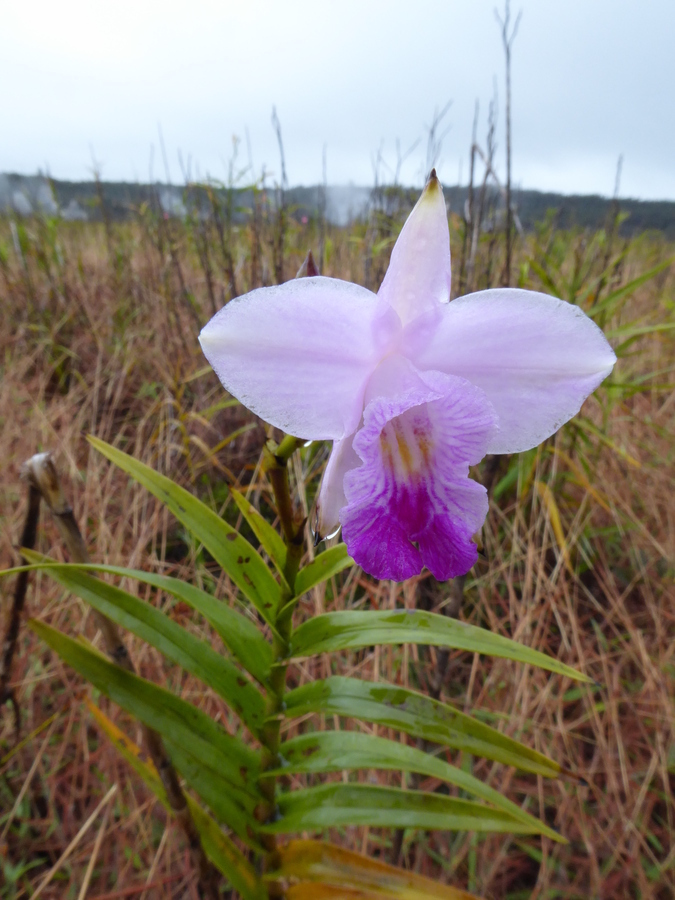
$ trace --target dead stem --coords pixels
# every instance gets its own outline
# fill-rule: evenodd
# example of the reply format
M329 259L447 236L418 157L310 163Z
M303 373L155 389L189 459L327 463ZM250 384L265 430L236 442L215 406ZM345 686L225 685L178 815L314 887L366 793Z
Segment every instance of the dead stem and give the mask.
M10 684L12 664L20 629L21 615L24 607L30 571L22 571L17 577L13 600L2 650L2 658L0 668L0 707L8 702L12 703L14 714L14 723L15 741L18 741L20 734L21 714L16 695ZM22 532L20 546L32 550L35 545L39 516L40 492L32 483L28 484L28 502L24 527ZM25 566L26 560L21 556L21 564Z

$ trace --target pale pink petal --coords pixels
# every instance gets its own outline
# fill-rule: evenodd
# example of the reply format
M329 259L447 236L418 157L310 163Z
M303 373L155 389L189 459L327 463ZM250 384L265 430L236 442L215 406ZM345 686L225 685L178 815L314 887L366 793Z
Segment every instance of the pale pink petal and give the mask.
M434 171L417 203L407 220L392 251L390 263L378 295L387 301L397 311L404 325L435 305L448 302L450 298L450 249L447 213L441 185Z
M315 536L320 539L330 536L340 527L339 512L347 503L344 491L344 477L347 471L361 465L361 460L353 449L353 434L338 441L334 442L330 457L326 466L316 504L316 513Z
M351 557L374 577L401 580L417 574L425 564L439 581L466 573L478 556L470 537L482 526L488 507L485 488L468 479L468 467L481 459L495 429L495 415L483 392L464 380L434 372L417 373L406 360L390 356L375 373L366 395L373 395L364 412L364 423L352 443L363 464L346 472L344 482L347 504L340 513L344 538ZM396 393L387 394L383 389L388 382Z
M280 286L257 289L228 303L201 331L200 341L204 354L227 390L260 417L287 433L307 439L339 439L355 430L360 420L363 407L363 390L369 376L401 329L395 312L369 291L351 283L324 277L294 279Z
M538 445L578 412L583 402L612 370L616 357L599 327L576 306L540 293L514 289L496 289L464 296L443 307L430 311L407 328L400 349L421 370L430 369L465 378L482 389L499 416L499 429L487 448L490 453L520 452Z

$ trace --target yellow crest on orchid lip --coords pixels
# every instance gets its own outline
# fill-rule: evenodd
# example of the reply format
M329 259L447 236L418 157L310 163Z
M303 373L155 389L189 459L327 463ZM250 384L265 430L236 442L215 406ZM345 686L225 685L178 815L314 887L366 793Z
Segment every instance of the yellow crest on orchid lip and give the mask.
M388 472L398 480L416 481L428 471L431 459L432 438L430 421L423 421L419 413L407 422L405 413L388 422L383 428L379 438L383 463Z

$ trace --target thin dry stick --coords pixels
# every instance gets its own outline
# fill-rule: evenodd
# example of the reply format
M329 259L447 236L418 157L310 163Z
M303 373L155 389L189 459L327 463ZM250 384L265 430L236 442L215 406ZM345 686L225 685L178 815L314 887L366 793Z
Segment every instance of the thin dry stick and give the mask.
M495 9L495 15L502 31L502 39L505 55L506 79L506 152L507 167L506 190L506 255L504 277L504 286L510 286L511 274L513 215L511 205L511 49L516 36L522 12L518 13L513 28L509 35L510 15L510 1L506 0L504 20Z
M496 92L493 100L489 103L487 141L487 161L479 194L477 209L473 213L471 244L467 268L465 286L466 292L470 292L475 289L474 280L475 264L479 238L484 214L488 181L491 176L495 151L495 135L497 111L497 100ZM475 141L471 151L475 155L481 153L480 149Z
M474 115L470 156L469 178L467 198L463 210L463 219L464 225L460 263L459 286L459 294L461 295L466 285L466 273L467 253L469 232L473 227L475 215L474 192L474 175L477 139L477 128L479 109L479 104L476 100Z
M48 745L56 724L58 716L55 716L35 758L25 779L20 791L8 816L3 829L0 833L0 846L3 845L11 824L21 803L36 770Z
M287 226L287 205L286 194L288 187L285 160L285 155L280 122L275 107L273 107L272 122L276 135L279 148L281 172L277 187L276 211L277 215L275 230L272 241L273 259L276 283L280 285L283 281L283 264L285 237Z
M47 873L32 896L32 900L36 900L38 898L57 872L70 856L86 833L89 829L104 806L108 804L113 797L117 790L117 784L114 784L109 790L93 812L85 822L68 846L61 855L57 861Z
M19 572L16 583L12 607L10 612L6 635L3 645L0 669L0 707L10 700L14 711L15 740L19 739L21 719L20 709L15 693L9 684L13 659L20 629L21 615L24 607L29 577L29 571ZM20 546L32 550L35 545L39 516L40 491L29 483L28 496L28 506ZM25 566L26 560L21 556L21 564Z
M319 249L318 254L319 264L318 268L322 274L325 268L326 223L327 207L327 149L324 143L322 157L322 181L319 187L318 203L319 219Z
M111 807L109 804L105 810L101 824L95 840L94 846L92 850L80 891L78 895L78 900L85 900L85 899L94 868L106 830Z
M148 890L150 890L153 883L153 880L160 860L165 847L169 831L165 828L157 850L155 854L149 871L146 880L146 884L139 900L146 900Z
M160 776L173 812L187 838L193 863L199 874L200 891L205 898L218 898L217 874L204 853L199 833L194 823L176 772L166 752L160 734L142 724L142 729L146 747ZM50 452L35 455L25 463L24 472L29 481L41 494L52 514L73 561L79 563L90 563L90 558L72 510L63 493L57 471ZM119 666L132 674L136 674L127 650L115 624L97 611L93 611L95 621L102 634L107 654Z

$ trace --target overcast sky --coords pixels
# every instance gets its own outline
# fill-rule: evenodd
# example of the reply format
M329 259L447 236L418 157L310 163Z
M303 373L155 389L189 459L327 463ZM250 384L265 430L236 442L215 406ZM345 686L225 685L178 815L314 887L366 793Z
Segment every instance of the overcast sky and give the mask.
M314 184L320 180L325 145L329 184L370 184L378 148L389 167L395 167L397 139L402 150L422 139L401 170L402 182L414 185L422 182L426 153L426 131L436 111L452 100L438 170L445 184L466 180L474 103L480 101L479 140L484 144L488 106L496 79L499 100L498 171L504 172L504 62L494 0L176 0L24 0L3 4L0 31L0 171L30 174L47 169L56 178L77 180L91 177L93 153L106 180L148 180L151 157L154 177L165 178L157 134L161 125L173 182L182 181L178 151L195 176L225 178L234 135L241 137L240 158L243 166L250 156L257 175L265 167L274 177L279 175L278 152L270 115L275 104L282 127L289 184ZM675 1L664 0L512 0L512 19L522 8L522 17L513 50L513 178L520 186L565 192L612 194L618 155L623 154L622 196L675 199Z

